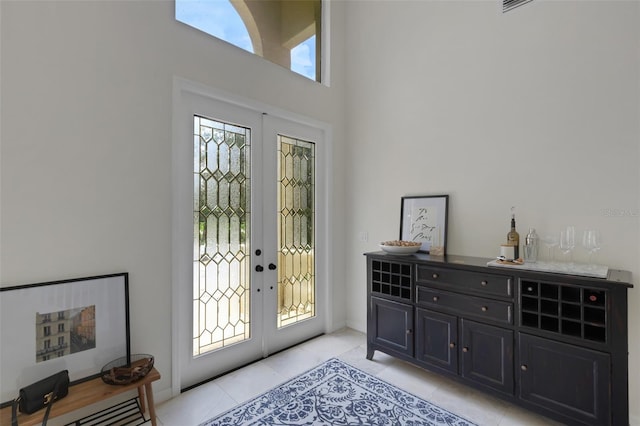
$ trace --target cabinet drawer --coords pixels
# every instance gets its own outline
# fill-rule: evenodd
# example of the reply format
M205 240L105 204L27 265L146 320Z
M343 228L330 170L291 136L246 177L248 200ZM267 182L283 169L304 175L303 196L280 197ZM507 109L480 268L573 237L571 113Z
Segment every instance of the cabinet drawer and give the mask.
M454 312L463 316L472 316L476 318L483 319L492 320L508 324L512 324L512 320L513 304L511 303L470 296L444 291L436 290L421 286L416 286L416 304L429 307L438 307L445 310Z
M424 282L455 286L461 291L471 291L480 294L495 295L505 297L513 297L513 278L509 276L497 275L478 272L474 272L451 269L445 269L434 267L418 265L417 269L416 282Z

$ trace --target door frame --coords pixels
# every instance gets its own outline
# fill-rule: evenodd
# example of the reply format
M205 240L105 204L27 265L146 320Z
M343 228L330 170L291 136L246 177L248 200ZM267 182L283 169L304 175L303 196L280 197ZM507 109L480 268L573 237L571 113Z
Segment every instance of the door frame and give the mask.
M182 205L192 206L192 191L183 191L181 176L185 171L185 164L192 165L192 148L184 149L183 116L187 108L185 97L196 95L250 110L319 129L323 135L323 140L317 144L317 157L321 159L316 165L318 180L323 182L316 194L317 205L323 205L323 209L318 209L316 219L316 239L318 250L316 269L319 280L323 280L322 284L317 286L320 299L326 302L317 310L324 318L324 333L331 329L333 322L333 310L330 302L333 298L333 289L331 276L332 264L329 247L331 224L332 198L330 194L333 182L331 170L332 164L332 130L329 124L257 101L239 96L179 77L174 76L172 95L172 143L171 147L172 169L172 218L171 222L172 242L172 304L171 339L172 343L171 382L172 396L177 396L181 390L181 375L180 344L185 338L180 321L182 317L181 285L187 277L192 277L192 236L188 239L184 235L192 235L193 227L185 220Z

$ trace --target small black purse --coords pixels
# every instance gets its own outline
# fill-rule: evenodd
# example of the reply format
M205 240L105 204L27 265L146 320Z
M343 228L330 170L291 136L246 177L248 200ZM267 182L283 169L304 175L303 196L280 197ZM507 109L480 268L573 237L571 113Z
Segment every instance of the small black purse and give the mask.
M63 370L53 375L20 389L18 398L12 402L12 426L17 426L17 411L19 407L20 413L31 414L47 406L42 425L46 425L50 410L53 402L62 398L68 394L69 382L68 370Z

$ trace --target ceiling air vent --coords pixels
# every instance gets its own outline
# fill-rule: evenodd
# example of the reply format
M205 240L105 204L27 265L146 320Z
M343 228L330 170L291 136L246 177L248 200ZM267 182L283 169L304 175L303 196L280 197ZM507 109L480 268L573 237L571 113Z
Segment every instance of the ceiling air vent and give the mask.
M504 13L515 8L531 1L533 0L503 0L503 13Z

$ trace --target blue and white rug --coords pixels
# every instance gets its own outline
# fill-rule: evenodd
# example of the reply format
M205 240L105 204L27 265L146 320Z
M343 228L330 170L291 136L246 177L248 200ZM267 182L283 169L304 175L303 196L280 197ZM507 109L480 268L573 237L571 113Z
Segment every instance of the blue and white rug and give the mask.
M307 372L225 413L200 425L203 426L234 425L261 425L265 426L288 425L396 425L401 426L438 425L472 426L476 424L419 398L334 358Z

